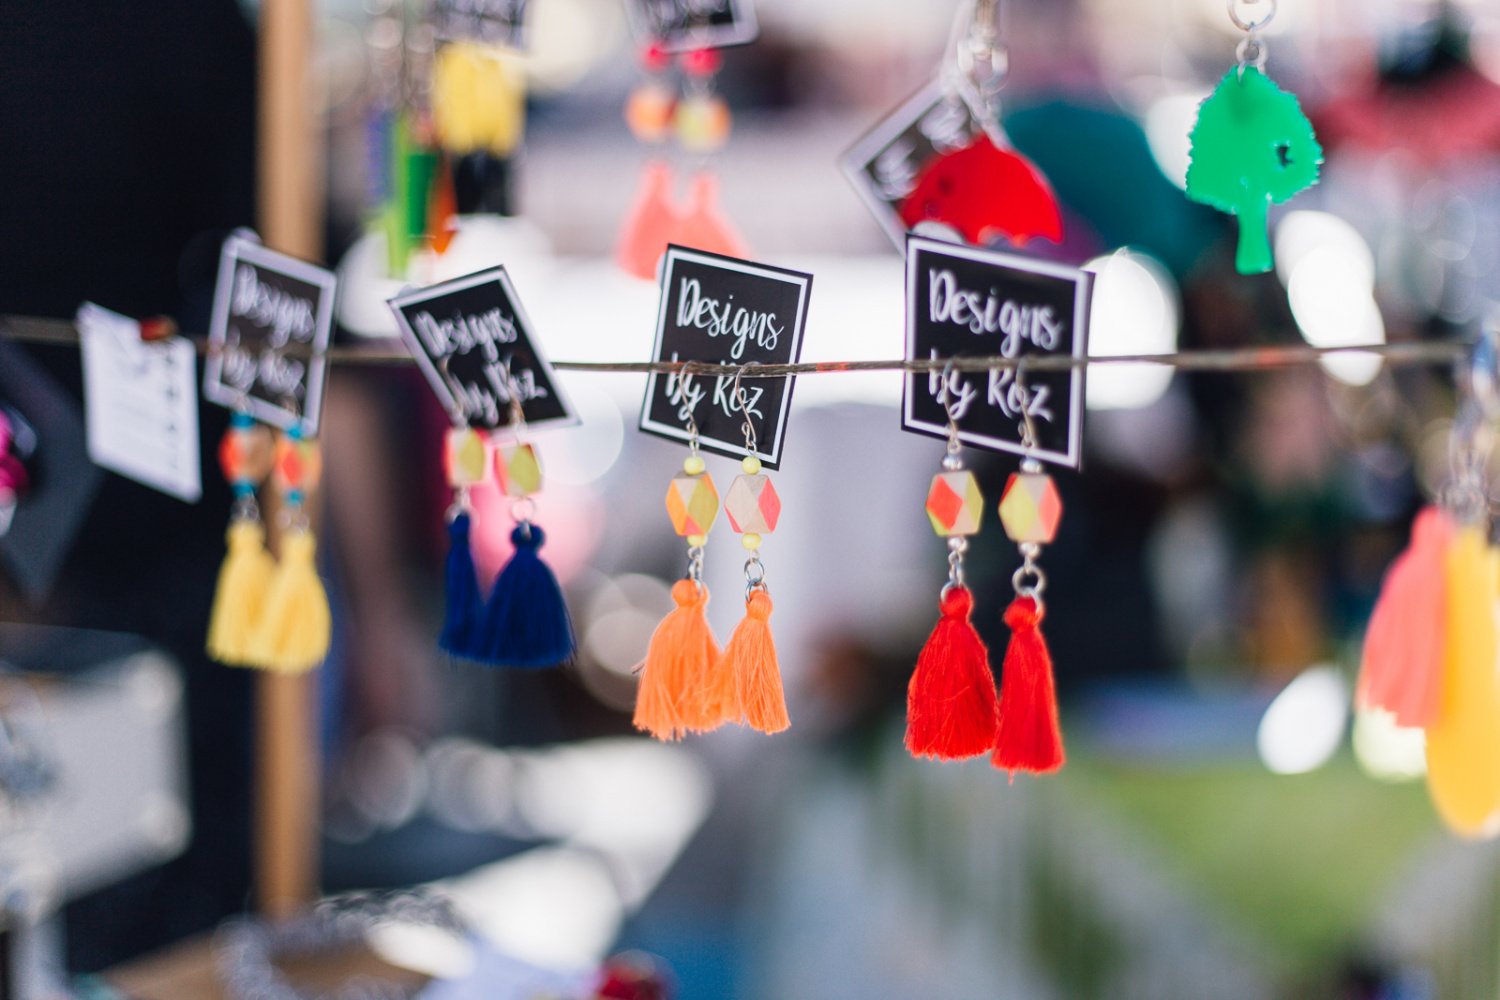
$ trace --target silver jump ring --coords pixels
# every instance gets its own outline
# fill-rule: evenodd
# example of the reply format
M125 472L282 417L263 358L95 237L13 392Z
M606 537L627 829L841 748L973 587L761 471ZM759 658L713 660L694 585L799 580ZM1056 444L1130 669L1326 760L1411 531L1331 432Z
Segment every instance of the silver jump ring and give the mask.
M1251 33L1255 32L1263 28L1271 22L1277 11L1277 0L1225 0L1230 19L1240 30ZM1252 17L1241 16L1240 7L1260 7L1264 3L1267 8L1264 15L1259 17Z
M1248 35L1240 41L1236 48L1236 55L1239 66L1243 68L1252 66L1260 70L1264 70L1268 56L1268 47L1263 40L1253 35Z
M1046 574L1038 567L1030 563L1024 564L1015 571L1012 577L1013 588L1018 596L1039 600L1046 587ZM1029 575L1033 582L1028 585L1026 581Z
M521 524L528 524L533 521L537 508L534 500L530 497L520 497L512 500L510 508L512 519Z

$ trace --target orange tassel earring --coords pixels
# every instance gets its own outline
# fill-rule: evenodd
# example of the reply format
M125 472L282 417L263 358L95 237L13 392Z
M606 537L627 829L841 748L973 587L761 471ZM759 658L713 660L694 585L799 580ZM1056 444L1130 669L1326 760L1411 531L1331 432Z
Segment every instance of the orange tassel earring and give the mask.
M733 683L738 711L750 727L769 734L785 731L790 725L776 650L769 622L772 604L759 551L763 535L773 533L780 518L781 500L769 476L763 473L747 395L740 384L743 368L736 373L732 395L744 418L747 456L741 461L742 473L736 477L726 496L725 507L732 529L741 536L742 545L749 554L746 564L746 615L729 639L719 671L720 681Z
M641 670L633 725L661 740L676 740L690 732L707 732L740 715L732 685L716 682L721 651L704 614L710 594L701 579L706 538L719 512L719 495L699 450L697 425L688 412L690 454L683 462L683 472L671 480L666 499L667 512L678 535L688 542L688 568L686 577L672 586L675 607L654 630Z

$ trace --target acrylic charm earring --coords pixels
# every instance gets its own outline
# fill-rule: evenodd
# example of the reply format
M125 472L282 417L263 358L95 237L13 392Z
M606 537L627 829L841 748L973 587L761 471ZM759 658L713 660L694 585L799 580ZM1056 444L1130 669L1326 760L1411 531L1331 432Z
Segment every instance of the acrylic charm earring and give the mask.
M961 98L970 119L980 126L965 144L945 143L947 150L929 159L917 175L909 193L896 208L907 230L929 223L956 232L964 241L979 245L1002 238L1018 248L1039 236L1061 244L1063 236L1061 211L1049 183L1040 170L1010 145L999 127L1001 112L999 97L1008 73L1009 57L1000 29L996 0L960 4L944 73L945 89Z
M759 553L764 536L775 531L781 512L781 500L770 478L762 470L753 423L747 412L747 395L740 385L741 372L736 372L733 394L743 415L748 456L741 461L742 473L735 478L725 497L724 509L734 532L738 534L748 555L745 565L746 585L746 613L725 647L719 674L733 677L740 711L746 724L768 735L786 730L790 725L775 645L769 621L773 608Z
M1230 17L1245 34L1237 49L1238 65L1229 71L1201 106L1190 136L1191 158L1186 177L1186 194L1192 200L1238 216L1240 225L1235 268L1242 274L1261 274L1272 269L1273 261L1267 230L1267 217L1270 204L1284 202L1317 182L1324 153L1295 95L1282 90L1264 74L1268 48L1258 33L1276 13L1276 0L1226 0ZM1242 18L1239 7L1266 4L1266 13L1258 18Z
M512 382L510 390L512 401L511 437L494 445L494 470L501 490L511 501L513 554L497 576L478 627L474 659L495 665L535 669L570 663L576 652L576 638L558 580L539 554L547 536L534 521L536 506L532 497L542 489L542 470L535 447L524 439L525 422L516 386Z
M438 646L450 656L472 659L482 604L471 546L472 507L468 490L482 481L486 471L487 455L484 440L476 430L464 424L447 431L444 450L446 477L455 497L448 513L449 549L445 564L446 606Z
M263 612L275 565L266 548L266 538L255 491L270 473L274 447L269 430L255 421L246 411L235 411L221 444L218 455L225 479L231 484L234 500L227 535L227 553L220 569L207 632L206 650L213 659L229 665L252 666L252 641Z
M699 450L697 425L688 414L689 452L681 472L669 485L665 504L675 531L688 542L688 566L686 576L673 585L672 596L675 606L653 632L641 670L633 725L661 740L675 740L690 732L706 732L739 715L733 684L717 683L721 651L704 614L710 594L701 579L706 538L719 512L719 495Z
M299 426L278 437L271 477L282 495L285 529L281 537L279 561L271 581L263 617L256 628L250 648L254 665L281 672L298 673L312 669L326 657L331 637L331 616L327 594L315 568L315 540L305 508L307 497L317 488L321 475L321 455L318 442L305 438Z
M956 420L947 391L949 371L944 371L943 393L939 400L948 412L949 439L941 470L933 479L926 500L926 513L937 536L947 539L949 574L940 594L941 617L920 653L908 687L905 745L914 756L956 761L986 753L994 746L998 714L996 689L987 649L972 623L973 596L965 584L963 565L969 537L979 533L984 503L974 474L964 468Z
M1043 598L1047 578L1036 562L1042 547L1053 540L1063 511L1053 478L1042 471L1041 463L1029 455L1022 460L1020 471L1009 476L999 507L999 515L1008 537L1017 544L1024 560L1011 579L1016 596L1003 615L1011 634L1002 666L999 722L992 759L993 766L1011 772L1048 773L1060 769L1065 760L1051 659L1040 625L1046 613ZM1030 415L1024 406L1023 444L1029 451L1037 446ZM1019 369L1016 384L1025 399Z

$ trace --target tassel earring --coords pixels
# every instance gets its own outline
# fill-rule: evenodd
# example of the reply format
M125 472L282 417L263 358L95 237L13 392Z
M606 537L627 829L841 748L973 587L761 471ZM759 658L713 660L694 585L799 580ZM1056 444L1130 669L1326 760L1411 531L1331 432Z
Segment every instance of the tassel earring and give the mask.
M702 580L703 559L707 536L719 512L719 495L699 450L698 428L689 411L687 418L690 454L684 461L682 473L671 481L665 502L676 533L688 542L688 566L685 578L676 582L671 590L675 606L653 632L641 670L633 725L661 740L676 740L690 732L706 732L739 715L739 706L731 700L732 685L712 684L722 654L704 613L710 595ZM692 376L684 376L684 395Z
M277 439L272 478L283 496L285 529L281 538L279 562L271 581L263 615L251 640L252 665L284 673L302 673L318 665L327 656L331 635L331 615L327 595L316 568L315 555L316 543L305 508L307 497L318 488L321 474L321 453L316 441L306 439L298 426Z
M664 158L655 155L644 167L636 195L617 242L616 260L621 269L634 276L648 280L655 277L658 262L679 225L679 213L672 200L673 172ZM671 57L657 44L642 49L641 61L648 79L633 90L624 109L626 122L637 141L647 146L660 146L671 134L677 98L665 79Z
M469 490L483 479L488 461L484 440L477 431L465 424L448 431L445 443L445 470L454 498L448 512L449 548L445 566L445 615L438 643L443 651L456 658L472 658L482 605L470 540L472 509Z
M1386 574L1366 632L1356 699L1361 707L1388 710L1399 727L1427 727L1436 719L1440 696L1445 634L1446 597L1445 560L1456 530L1451 517L1439 506L1428 506L1416 515L1408 548L1397 557Z
M495 443L494 468L502 493L510 499L515 526L511 533L512 556L499 573L484 608L475 639L473 660L494 665L531 669L551 667L571 662L576 652L576 638L559 583L538 552L545 542L545 533L533 522L536 506L532 497L542 489L542 471L536 448L524 440L525 421L516 384L512 379L508 385L511 398L510 440Z
M221 467L234 492L234 500L227 535L227 553L220 570L207 633L206 650L212 658L227 665L252 666L252 640L263 612L275 564L267 551L265 533L255 492L269 474L273 459L273 444L269 430L255 421L247 412L240 410L233 413L230 426L221 443L219 454Z
M738 709L745 723L768 735L786 730L790 725L774 641L769 622L773 607L759 553L763 535L774 533L782 507L779 495L757 456L757 440L749 412L747 395L740 384L743 368L735 376L733 395L744 417L747 455L741 462L742 473L736 477L726 496L724 505L732 530L738 534L748 555L745 565L746 585L746 616L734 631L726 647L719 670L720 678L729 678L733 683Z
M984 754L994 747L998 713L996 688L986 647L971 622L973 598L964 581L963 563L969 537L979 532L984 503L974 474L964 468L956 418L948 391L950 371L943 372L943 391L938 400L947 410L949 438L941 472L933 477L925 508L936 535L947 539L949 575L940 595L941 618L920 653L908 687L906 747L914 756L945 760L957 760Z
M1011 579L1016 596L1003 616L1012 633L1002 667L999 725L991 761L995 767L1011 772L1049 773L1060 769L1065 761L1051 658L1040 626L1045 614L1043 595L1047 579L1036 561L1043 545L1052 542L1063 511L1053 478L1043 472L1040 462L1029 455L1021 461L1020 471L1009 476L998 511L1008 537L1017 544L1024 560ZM1022 444L1025 449L1034 449L1036 440L1019 368L1015 380L1023 402Z

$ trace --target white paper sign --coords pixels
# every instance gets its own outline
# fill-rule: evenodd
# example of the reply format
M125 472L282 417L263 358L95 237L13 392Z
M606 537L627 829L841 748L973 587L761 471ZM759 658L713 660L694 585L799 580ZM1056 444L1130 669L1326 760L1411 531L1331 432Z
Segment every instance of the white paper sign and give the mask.
M88 302L79 309L77 322L82 348L88 452L95 464L190 503L199 500L202 494L196 390L196 364L193 343L178 337L154 343L142 342L138 322Z

